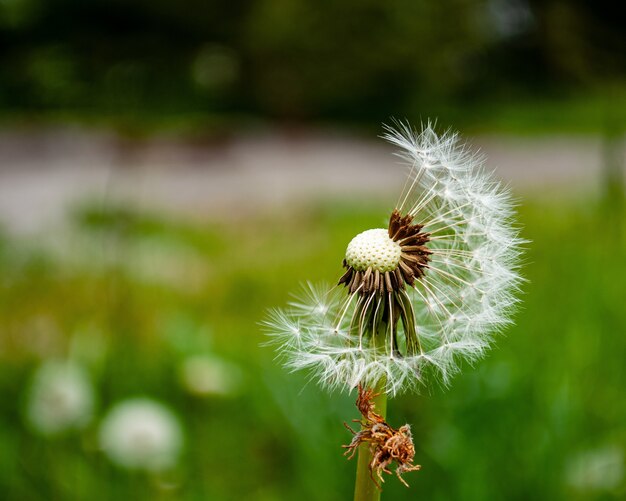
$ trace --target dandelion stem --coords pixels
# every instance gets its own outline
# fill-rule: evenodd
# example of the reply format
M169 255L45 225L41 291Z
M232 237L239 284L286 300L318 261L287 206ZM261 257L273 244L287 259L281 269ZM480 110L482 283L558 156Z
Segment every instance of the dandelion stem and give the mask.
M381 490L375 483L372 477L372 473L370 469L370 465L372 461L372 451L369 443L362 443L359 447L355 486L354 501L380 501ZM387 397L385 390L386 380L381 380L374 389L376 395L373 399L376 412L384 418L386 417Z

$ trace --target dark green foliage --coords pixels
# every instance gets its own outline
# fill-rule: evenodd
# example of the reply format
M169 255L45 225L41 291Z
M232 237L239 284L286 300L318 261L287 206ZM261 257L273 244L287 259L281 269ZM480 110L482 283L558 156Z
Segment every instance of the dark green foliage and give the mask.
M605 96L611 86L623 89L625 40L618 19L619 2L562 2L454 0L436 1L393 0L385 2L373 0L266 0L225 2L196 0L174 2L167 0L7 0L0 3L0 110L10 117L67 117L111 121L125 129L143 121L196 122L205 126L255 116L300 120L382 121L391 115L436 116L456 124L459 112L471 124L480 124L485 107L506 108L513 102L538 99L560 102L574 97ZM563 117L558 125L570 123Z

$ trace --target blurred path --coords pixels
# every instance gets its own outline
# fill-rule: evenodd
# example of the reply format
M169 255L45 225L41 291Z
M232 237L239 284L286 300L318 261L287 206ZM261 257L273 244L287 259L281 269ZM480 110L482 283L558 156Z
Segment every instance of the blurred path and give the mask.
M31 233L58 224L72 205L87 200L107 203L121 200L143 209L152 209L201 218L220 218L237 217L278 208L285 204L326 197L395 194L404 181L403 172L390 155L391 149L381 140L367 140L343 134L326 132L303 134L275 132L243 136L217 142L186 141L163 137L134 142L120 139L112 134L66 128L33 132L0 131L0 225L12 231ZM520 138L516 137L477 137L469 140L488 156L488 165L496 169L497 175L519 192L538 190L555 194L577 190L592 191L598 187L602 162L602 144L600 138L568 137Z

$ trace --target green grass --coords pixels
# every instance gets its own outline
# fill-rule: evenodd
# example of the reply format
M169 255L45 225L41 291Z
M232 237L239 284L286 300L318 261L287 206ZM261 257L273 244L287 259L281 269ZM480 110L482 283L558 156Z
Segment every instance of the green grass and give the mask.
M267 307L283 304L302 280L336 280L346 243L357 231L384 223L385 208L331 203L279 216L200 226L121 210L82 210L76 217L73 233L31 243L0 237L0 488L4 499L259 499L350 499L356 463L344 460L340 446L351 438L341 423L356 417L352 395L328 395L300 374L288 374L277 365L257 325ZM407 475L410 491L391 478L385 483L384 499L542 500L620 499L626 491L624 479L607 489L572 487L572 472L587 457L600 457L605 449L621 451L621 463L611 468L623 471L626 442L625 355L626 214L589 201L559 203L525 202L520 215L529 244L524 273L529 280L515 325L501 338L485 360L465 369L449 390L434 387L428 395L406 395L390 401L389 419L392 424L412 423L421 471ZM172 405L180 417L188 440L178 468L160 475L130 474L110 464L97 447L97 424L103 413L120 398L146 394ZM87 365L97 389L97 416L84 431L49 439L40 438L26 426L23 415L25 393L33 370L45 358L71 356ZM201 398L186 394L179 381L178 368L188 354L212 353L240 366L244 384L237 396Z

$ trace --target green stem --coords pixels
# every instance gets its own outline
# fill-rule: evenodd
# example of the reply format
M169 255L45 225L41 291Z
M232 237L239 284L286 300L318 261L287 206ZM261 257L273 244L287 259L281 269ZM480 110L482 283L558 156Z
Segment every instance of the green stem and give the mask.
M372 452L368 443L364 443L359 446L355 488L354 501L379 501L381 492L372 479L369 467L372 460ZM386 417L387 397L385 391L385 381L381 381L374 389L374 393L381 393L372 399L375 405L375 411L384 418Z

